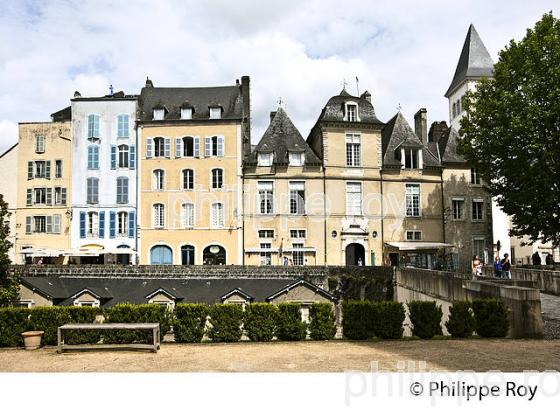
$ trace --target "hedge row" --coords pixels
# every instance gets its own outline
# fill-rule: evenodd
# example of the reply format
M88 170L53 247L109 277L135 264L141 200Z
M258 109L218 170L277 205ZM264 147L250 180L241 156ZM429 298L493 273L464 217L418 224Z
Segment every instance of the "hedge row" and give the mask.
M405 312L402 303L389 301L378 302L368 301L348 301L343 303L343 319L342 321L343 333L346 338L354 340L364 340L376 337L384 339L398 339L402 337L403 329L403 322L405 318Z
M478 299L471 302L465 301L459 301L454 303L450 310L450 317L446 324L447 329L450 334L455 337L470 337L474 332L481 337L505 337L509 329L508 311L506 306L503 301L495 299Z

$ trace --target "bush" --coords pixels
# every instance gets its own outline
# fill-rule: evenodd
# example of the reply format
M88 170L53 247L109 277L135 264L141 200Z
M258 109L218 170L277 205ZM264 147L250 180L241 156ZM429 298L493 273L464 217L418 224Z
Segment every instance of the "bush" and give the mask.
M106 323L159 323L161 338L170 330L171 324L171 313L166 305L152 304L142 304L138 305L127 303L122 303L106 310ZM153 343L153 333L142 330L119 330L117 331L109 331L105 333L104 341L112 343Z
M310 319L309 330L311 339L316 340L329 340L333 339L336 333L336 329L335 316L333 310L333 306L331 303L321 302L310 304Z
M374 335L373 325L375 321L375 307L373 302L367 301L352 300L344 302L342 306L343 316L342 320L343 334L346 338L353 340L364 340L372 338Z
M278 310L277 306L269 303L254 303L247 305L244 314L244 328L249 339L256 342L264 342L272 340L276 333L276 327L278 319Z
M216 304L210 307L210 322L211 326L208 333L212 341L217 342L238 342L242 334L242 330L241 328L243 317L243 311L242 306L235 304Z
M173 322L173 326L175 341L181 343L197 343L201 342L205 332L206 321L209 309L207 305L201 304L177 304L175 310L175 319Z
M277 336L279 340L290 341L297 341L306 339L307 329L307 324L302 321L301 314L301 308L299 304L295 303L282 303L278 305L279 312L278 315L278 321Z
M405 317L405 310L402 303L393 301L388 301L384 302L380 302L376 303L377 307L377 311L373 318L374 322L372 325L374 335L382 339L398 339L402 338L403 332L403 324Z
M419 301L413 301L408 303L410 318L413 327L411 332L415 335L423 339L429 339L436 335L442 335L441 323L442 313L442 308L435 303L437 302Z
M506 306L503 301L494 299L479 299L472 302L472 307L474 312L476 333L481 337L505 337L509 329L508 311Z
M7 308L0 308L0 347L14 347L23 345L23 340L21 333L29 329L28 317L31 309L23 308L5 307Z
M451 336L463 338L472 336L473 332L475 329L475 321L471 309L471 303L468 301L456 301L450 308L450 313L449 318L445 325L446 325L447 330Z

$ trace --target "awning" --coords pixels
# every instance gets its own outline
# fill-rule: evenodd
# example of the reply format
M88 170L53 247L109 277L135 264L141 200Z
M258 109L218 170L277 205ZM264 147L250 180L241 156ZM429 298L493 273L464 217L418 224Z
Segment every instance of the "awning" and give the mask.
M435 250L454 247L454 245L445 243L437 242L386 242L385 246L397 249L401 251L410 251L431 250Z
M25 255L26 254L33 257L58 257L63 255L64 254L64 250L43 249L31 250L30 252L26 249Z
M308 247L296 248L291 247L289 248L281 248L283 249L275 248L251 248L245 249L246 254L247 253L280 253L280 251L283 253L291 253L295 251L308 252L316 252L316 248L312 247Z

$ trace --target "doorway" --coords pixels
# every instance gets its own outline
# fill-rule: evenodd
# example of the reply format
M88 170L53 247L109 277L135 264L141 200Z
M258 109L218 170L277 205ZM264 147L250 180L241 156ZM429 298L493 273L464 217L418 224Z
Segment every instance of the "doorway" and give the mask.
M190 245L184 245L182 246L181 247L181 261L182 265L194 265L195 263L195 250L194 246Z
M225 249L221 246L217 245L210 245L205 248L203 252L203 265L226 265L226 253Z
M365 265L365 249L363 245L355 243L347 245L345 253L346 255L346 266L361 266Z

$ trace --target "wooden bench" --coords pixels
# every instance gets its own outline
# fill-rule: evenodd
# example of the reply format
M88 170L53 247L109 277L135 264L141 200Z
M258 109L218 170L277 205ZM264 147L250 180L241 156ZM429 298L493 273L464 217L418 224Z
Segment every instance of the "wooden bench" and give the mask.
M104 324L92 323L78 323L74 324L68 324L58 327L57 331L58 341L58 353L62 353L63 351L78 350L105 349L145 349L156 353L160 346L160 330L159 323L108 323ZM153 344L134 343L132 344L86 344L70 345L64 344L63 333L66 330L147 330L151 330L153 337Z

